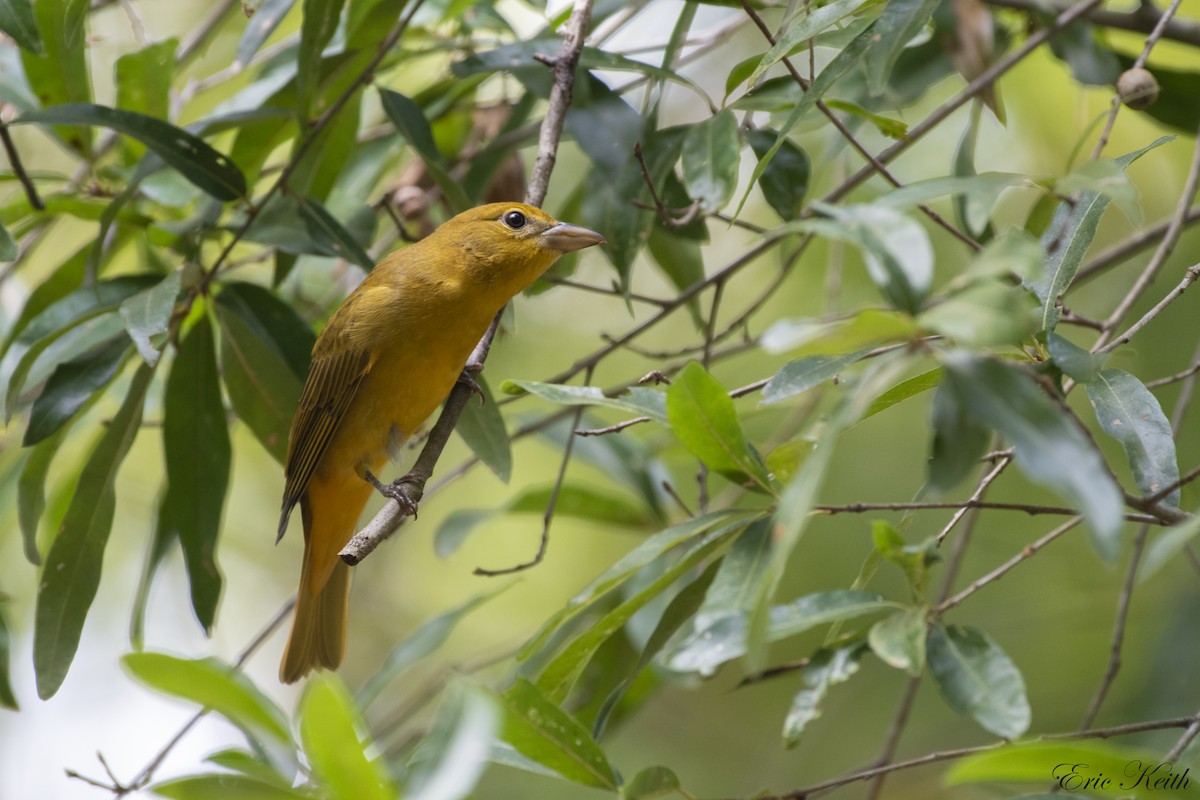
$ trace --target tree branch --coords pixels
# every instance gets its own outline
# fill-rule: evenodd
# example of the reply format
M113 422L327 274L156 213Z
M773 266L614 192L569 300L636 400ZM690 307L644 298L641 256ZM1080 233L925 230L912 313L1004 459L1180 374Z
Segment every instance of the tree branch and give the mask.
M544 201L574 83L575 71L590 19L593 0L578 0L567 23L564 39L558 54L553 60L555 80L539 138L538 154L527 191L526 202L539 207ZM397 488L402 488L415 505L423 495L425 486L466 404L471 396L471 390L460 382L452 390L435 425L412 470L396 482ZM356 565L397 529L406 514L395 500L390 500L363 529L352 538L338 554L346 564ZM468 361L468 369L482 369L500 321L502 309Z
M1088 21L1099 26L1150 34L1164 15L1153 4L1142 2L1132 12L1122 12L1099 8L1092 10L1084 16ZM1162 38L1200 47L1200 22L1172 18L1167 22L1161 34ZM988 5L1033 13L1044 13L1049 9L1057 14L1065 10L1070 6L1053 0L983 0Z

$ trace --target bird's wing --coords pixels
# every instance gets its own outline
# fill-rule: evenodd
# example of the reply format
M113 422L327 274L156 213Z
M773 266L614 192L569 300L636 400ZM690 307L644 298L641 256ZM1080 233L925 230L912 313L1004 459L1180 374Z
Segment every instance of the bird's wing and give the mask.
M345 415L372 363L371 350L365 347L322 347L319 343L293 420L285 466L286 480L278 536L282 538L291 511L301 498L316 468Z

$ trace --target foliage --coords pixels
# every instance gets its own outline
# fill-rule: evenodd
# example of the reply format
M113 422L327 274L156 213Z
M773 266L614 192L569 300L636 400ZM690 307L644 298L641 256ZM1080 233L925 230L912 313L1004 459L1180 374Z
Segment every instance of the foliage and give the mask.
M538 434L563 458L493 508L454 506L433 537L439 556L454 554L475 530L506 516L576 519L637 535L637 542L559 608L487 678L453 677L415 699L438 710L398 745L386 746L369 713L381 698L403 696L402 675L430 660L468 615L483 614L500 591L482 593L419 627L355 693L333 674L311 679L291 714L231 662L144 651L151 587L176 548L184 558L187 586L159 587L186 598L206 636L222 626L229 549L226 507L239 446L257 446L281 462L316 330L358 270L457 211L492 199L519 199L555 81L551 61L570 11L525 4L319 0L226 3L192 38L141 39L112 65L113 98L87 30L118 4L62 0L0 2L0 92L16 113L0 127L13 174L0 214L0 276L22 298L2 322L0 407L21 431L23 449L13 478L27 570L38 573L31 645L39 698L50 698L69 680L102 579L123 462L152 422L162 425L158 516L140 531L145 564L130 613L133 651L121 663L137 682L227 719L245 740L180 778L145 772L134 783L165 797L463 798L492 764L635 798L703 794L668 764L624 772L609 735L666 685L689 687L731 673L740 688L772 678L792 682L792 702L761 722L797 748L812 729L847 738L831 708L868 674L931 679L947 707L1003 741L1029 736L1036 709L1020 666L996 635L949 613L1082 520L1098 565L1118 565L1130 576L1120 597L1186 549L1200 529L1188 511L1189 456L1159 388L1195 382L1194 337L1174 353L1177 376L1151 383L1129 344L1199 277L1195 266L1153 305L1139 304L1188 220L1191 197L1169 198L1176 224L1148 229L1133 171L1174 158L1196 143L1200 74L1163 67L1159 100L1144 113L1158 126L1125 155L1064 164L1052 174L997 160L979 141L1000 105L986 90L1010 65L1046 48L1080 84L1108 86L1132 57L1098 33L1080 4L1055 21L1041 4L1002 13L971 2L838 0L814 4L580 2L591 38L582 49L565 118L567 169L551 212L602 232L612 287L590 283L578 259L565 259L532 293L562 285L618 297L632 314L631 326L557 375L496 375L457 427L474 456L455 476L481 462L506 483L520 471L514 442ZM868 480L830 491L847 432L915 397L929 404L925 482L910 503L827 505L827 495L869 497ZM1061 760L1094 758L1115 770L1144 751L1033 740L957 763L948 781L1046 783ZM799 591L790 577L820 514L877 513L856 543L861 572ZM1006 507L1068 520L1044 538L1002 543L1018 555L953 594L972 525ZM1127 226L1162 246L1136 275L1103 276L1116 309L1074 291L1112 266L1096 249ZM962 130L956 152L900 183L885 167L939 124ZM8 679L14 616L0 605L0 706L30 706ZM216 32L237 33L231 64L197 77L196 54ZM690 315L687 346L654 353L643 336L662 321ZM651 52L625 52L619 42L644 20L669 21ZM801 262L852 290L821 293L795 275ZM747 58L721 60L730 31L745 29L756 44ZM989 505L988 487L1004 473L1019 502ZM86 231L82 247L55 247L62 228ZM599 469L603 485L567 472L570 461ZM699 56L721 68L714 79L688 66ZM620 377L609 387L591 382L609 363ZM943 528L916 513L953 508ZM1168 528L1140 559L1149 526ZM136 3L119 4L139 30ZM851 772L828 787L875 776ZM1092 410L1071 403L1081 385ZM421 510L446 502L430 491Z

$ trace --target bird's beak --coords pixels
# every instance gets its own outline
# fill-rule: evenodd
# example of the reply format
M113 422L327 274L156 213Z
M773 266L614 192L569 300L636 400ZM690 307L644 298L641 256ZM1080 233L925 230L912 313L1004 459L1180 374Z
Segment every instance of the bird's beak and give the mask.
M579 226L560 222L543 232L540 238L547 247L560 253L571 252L595 245L604 244L606 240L599 234L589 229Z

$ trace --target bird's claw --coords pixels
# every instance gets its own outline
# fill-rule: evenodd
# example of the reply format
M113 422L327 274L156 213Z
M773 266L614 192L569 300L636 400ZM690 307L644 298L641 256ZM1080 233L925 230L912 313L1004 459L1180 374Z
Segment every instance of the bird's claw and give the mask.
M484 365L476 363L468 363L464 367L457 380L457 382L465 387L471 394L479 397L482 404L486 403L486 397L475 377L483 371Z
M406 516L410 516L417 520L418 507L416 501L410 498L403 488L405 484L413 482L411 475L405 475L390 484L384 484L368 470L364 475L365 480L384 496L396 502Z

